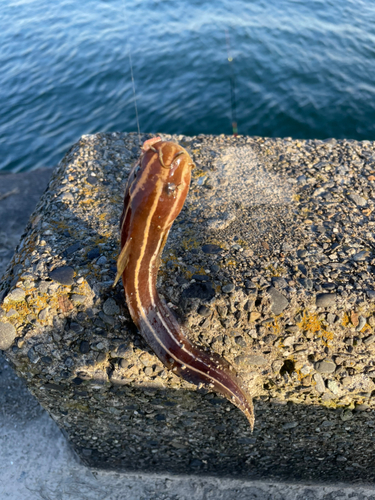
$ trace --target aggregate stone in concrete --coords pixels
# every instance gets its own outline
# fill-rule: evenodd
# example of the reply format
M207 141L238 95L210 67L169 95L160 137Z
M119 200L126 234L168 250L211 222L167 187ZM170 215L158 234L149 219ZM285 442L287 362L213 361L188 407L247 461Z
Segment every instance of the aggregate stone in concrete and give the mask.
M332 373L335 371L336 367L335 363L328 361L320 361L315 364L315 368L318 373Z
M0 349L5 350L9 348L13 343L13 342L16 337L17 333L15 328L11 323L5 322L0 321Z
M317 307L327 307L334 304L334 303L336 299L336 293L320 293L322 294L317 294L316 299L316 303Z
M72 267L66 266L62 266L54 269L49 273L49 277L54 281L63 285L65 285L69 286L73 284L74 269Z
M270 295L271 299L271 312L276 316L280 315L287 307L288 305L288 301L282 293L281 293L273 287L268 288L268 294Z
M325 386L324 381L320 373L316 372L313 377L316 384L315 387L316 391L320 393L324 393L325 391Z
M120 309L118 305L116 303L114 299L110 298L108 298L105 302L103 306L103 312L109 316L113 316L120 313Z
M4 302L7 303L12 301L16 302L23 301L25 298L25 292L24 290L20 288L17 288L15 289L5 297Z
M182 380L166 370L135 330L126 306L121 283L113 290L123 191L130 168L140 152L135 134L100 134L83 137L62 160L28 226L2 281L0 294L10 297L17 287L25 292L25 301L2 300L1 323L12 325L17 333L5 353L12 366L62 429L85 464L117 470L147 470L250 477L364 480L374 479L372 426L375 361L374 325L373 274L375 263L373 229L375 150L372 142L321 141L218 136L170 137L189 149L196 165L189 195L165 247L158 282L159 291L180 320L184 333L195 343L226 358L239 373L247 390L254 396L256 421L253 435L243 414L225 399ZM52 273L61 268L71 270L69 279L59 281ZM362 205L349 196L355 194L367 201ZM200 315L202 305L212 312L206 316ZM333 422L328 429L319 425L323 421ZM107 306L116 303L120 312ZM287 422L299 422L292 428Z

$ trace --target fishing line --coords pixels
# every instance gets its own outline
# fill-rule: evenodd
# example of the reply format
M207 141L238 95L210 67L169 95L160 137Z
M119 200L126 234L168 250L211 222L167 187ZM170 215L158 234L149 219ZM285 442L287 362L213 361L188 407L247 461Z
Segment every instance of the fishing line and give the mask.
M131 76L133 92L133 98L136 116L137 125L138 133L138 139L139 147L141 146L140 131L139 119L138 114L136 99L136 95L135 84L134 80L132 62L130 48L129 48L128 52L130 68L131 72Z
M230 70L230 77L231 99L231 103L232 125L233 135L236 137L238 134L237 122L236 111L236 98L235 77L233 67L233 58L230 51L230 40L228 31L226 28L226 42L227 46L228 62Z
M137 126L138 134L138 142L140 148L141 146L140 129L138 112L136 100L136 94L134 77L133 70L131 55L130 45L128 42L128 54L130 69L132 85L133 95L133 99L136 117ZM123 0L122 3L122 9L123 13L124 25L126 22L126 15L125 0Z

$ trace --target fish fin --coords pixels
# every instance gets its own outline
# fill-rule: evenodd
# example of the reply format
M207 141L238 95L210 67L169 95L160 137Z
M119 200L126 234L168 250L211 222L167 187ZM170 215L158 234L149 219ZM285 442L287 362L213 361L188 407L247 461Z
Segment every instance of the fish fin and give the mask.
M129 259L130 247L130 241L127 241L123 248L122 248L117 260L117 273L114 282L112 286L114 288L121 277L127 265Z
M159 268L161 264L161 258L163 250L164 247L167 241L169 232L169 228L164 234L162 237L162 242L160 246L160 247L156 261L156 269L160 269Z

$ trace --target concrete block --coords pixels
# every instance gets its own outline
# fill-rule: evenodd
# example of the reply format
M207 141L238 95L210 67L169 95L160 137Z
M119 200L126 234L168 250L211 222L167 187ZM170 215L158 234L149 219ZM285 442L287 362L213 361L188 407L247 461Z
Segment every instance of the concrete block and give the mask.
M374 440L372 436L375 385L374 344L370 340L374 332L373 271L374 261L372 171L375 167L374 143L349 141L301 141L226 136L170 137L189 149L197 166L185 207L171 230L159 275L158 288L176 314L189 339L229 359L255 398L256 422L253 434L244 415L227 400L184 381L165 369L137 332L126 308L121 284L112 290L119 241L119 221L126 178L139 151L135 134L99 134L82 137L60 163L31 219L1 283L0 321L6 334L4 354L34 395L62 429L82 460L89 465L117 470L187 472L247 477L342 480L373 479ZM358 205L358 196L367 201Z

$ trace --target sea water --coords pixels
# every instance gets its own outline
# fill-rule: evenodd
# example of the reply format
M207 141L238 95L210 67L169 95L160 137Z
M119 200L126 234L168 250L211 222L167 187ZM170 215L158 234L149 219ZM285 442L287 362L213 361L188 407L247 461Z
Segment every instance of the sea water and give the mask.
M231 73L234 77L236 116L239 134L304 138L330 138L375 139L375 2L370 0L135 0L58 0L2 0L0 11L0 171L24 171L43 166L54 166L73 143L83 134L105 131L137 131L129 59L131 53L141 132L159 132L183 134L232 134L233 104L231 100Z

